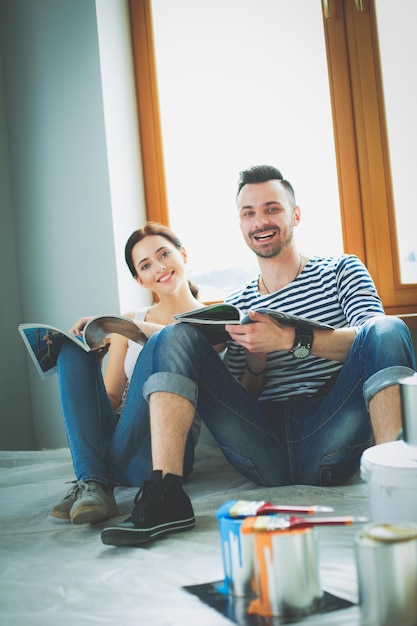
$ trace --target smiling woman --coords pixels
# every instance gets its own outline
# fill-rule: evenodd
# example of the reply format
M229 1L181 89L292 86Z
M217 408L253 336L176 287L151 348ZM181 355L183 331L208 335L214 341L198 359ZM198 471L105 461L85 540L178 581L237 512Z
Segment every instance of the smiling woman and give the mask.
M151 453L148 432L143 433L137 442L130 435L129 427L142 417L149 426L146 407L138 408L137 398L142 395L142 385L137 382L137 377L150 365L142 353L142 346L120 335L112 335L104 372L101 368L101 361L94 352L86 353L72 342L64 343L58 356L58 377L63 415L74 466L75 480L69 492L52 510L52 516L69 520L75 524L98 522L118 514L117 506L113 496L114 485L140 485L151 469ZM151 306L123 314L134 320L148 337L174 322L172 315L202 306L198 299L198 289L188 281L185 267L187 259L185 248L172 230L160 224L150 223L133 232L125 245L125 258L131 274L138 284L156 294L158 301ZM193 465L194 449L198 438L199 420L195 419L189 433L184 459L184 472L189 473ZM82 318L73 325L73 332L81 332L89 318Z

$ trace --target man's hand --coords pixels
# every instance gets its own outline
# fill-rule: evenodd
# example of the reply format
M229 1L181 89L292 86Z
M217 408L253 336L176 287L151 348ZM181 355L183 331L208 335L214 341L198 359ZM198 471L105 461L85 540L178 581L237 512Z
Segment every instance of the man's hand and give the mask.
M294 345L295 331L293 327L281 325L269 316L255 311L250 311L249 316L254 323L235 325L226 325L226 329L232 339L247 350L248 354L247 360L251 368L253 354L253 365L260 363L260 353L270 353L276 351L290 351ZM354 327L344 327L332 330L315 330L311 355L340 362L345 362L356 336L356 331Z
M239 325L226 325L225 328L233 340L244 348L250 353L268 353L282 350L289 351L293 346L295 334L295 329L291 327L281 325L267 314L259 313L255 311L249 311L249 316L254 323L243 324Z

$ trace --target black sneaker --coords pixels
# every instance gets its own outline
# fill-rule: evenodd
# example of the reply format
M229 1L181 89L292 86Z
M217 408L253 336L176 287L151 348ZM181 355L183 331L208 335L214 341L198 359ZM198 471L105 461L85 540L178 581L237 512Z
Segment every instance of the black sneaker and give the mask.
M169 473L162 480L162 471L156 470L151 473L150 479L146 481L135 497L135 504L131 516L119 524L104 529L101 534L102 542L107 545L122 546L138 546L160 538L170 533L188 530L195 525L195 519L193 509L189 498L182 488L183 478Z

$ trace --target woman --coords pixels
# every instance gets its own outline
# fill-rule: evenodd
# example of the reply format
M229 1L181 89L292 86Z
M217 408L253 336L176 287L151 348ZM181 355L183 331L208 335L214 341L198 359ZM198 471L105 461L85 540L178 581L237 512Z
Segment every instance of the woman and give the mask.
M143 392L135 382L135 373L147 366L138 359L142 346L120 335L112 335L103 375L101 357L93 352L86 353L71 342L64 343L58 358L58 373L61 403L76 479L68 494L51 511L52 516L69 520L74 524L95 523L119 515L113 492L115 485L139 486L149 473L151 465L149 430L149 416L142 415L135 398ZM125 247L125 260L136 282L156 295L158 302L125 315L136 320L145 333L150 336L173 321L174 314L201 307L196 287L187 279L185 268L187 257L185 249L175 234L165 226L150 222L130 236ZM197 417L189 434L184 462L184 475L188 474L192 468L199 429L199 421ZM136 420L144 424L143 433L133 438L128 427ZM70 330L79 335L90 317L83 317Z

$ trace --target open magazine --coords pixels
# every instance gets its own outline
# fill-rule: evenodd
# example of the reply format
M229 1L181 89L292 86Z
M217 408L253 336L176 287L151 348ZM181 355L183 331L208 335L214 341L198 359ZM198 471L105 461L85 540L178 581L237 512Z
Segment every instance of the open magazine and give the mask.
M66 331L47 324L27 323L18 325L18 330L42 379L44 379L56 371L58 354L64 342L70 340L86 352L93 351L105 351L110 340L108 336L113 333L120 334L140 344L145 344L148 338L144 331L131 319L122 316L113 315L109 316L99 316L91 319L84 328L81 336L75 335Z
M194 324L203 331L212 343L225 341L229 336L224 327L227 324L242 324L253 323L248 314L243 313L239 308L234 305L226 303L221 303L207 306L199 309L192 310L179 314L173 316L177 321ZM334 330L333 327L327 324L281 311L267 308L257 308L256 311L270 316L281 324L298 328L306 328L322 330Z

